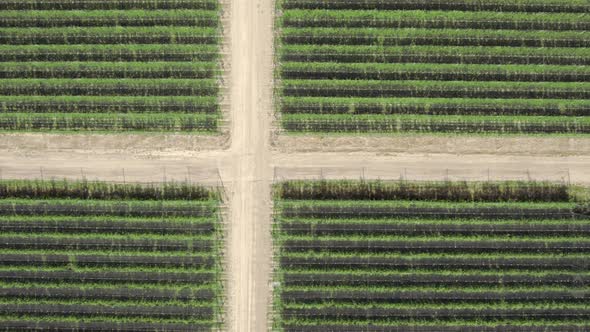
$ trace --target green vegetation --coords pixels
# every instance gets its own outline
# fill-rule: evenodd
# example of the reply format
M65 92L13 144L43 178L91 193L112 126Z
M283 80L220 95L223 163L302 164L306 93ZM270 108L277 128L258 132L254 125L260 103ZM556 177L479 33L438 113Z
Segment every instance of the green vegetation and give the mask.
M127 132L131 131L160 132L215 133L218 129L221 115L219 111L219 80L221 68L218 62L221 30L219 7L215 0L133 1L27 1L18 2L3 2L0 17L0 131ZM164 95L179 97L163 99Z
M7 131L64 131L68 132L85 131L111 132L115 133L133 130L140 130L146 132L176 131L181 132L197 132L210 133L218 120L219 116L202 114L193 115L179 114L171 117L169 113L135 114L87 114L83 113L51 114L11 113L9 114L0 114L0 130Z
M279 2L279 25L281 29L277 39L277 75L282 85L277 89L282 126L289 132L362 133L414 133L541 134L588 134L587 119L589 113L585 103L589 96L587 83L590 77L585 66L590 63L588 4L584 2L534 1L489 1L471 0L449 1L344 1L284 0Z
M0 319L0 329L5 330L69 330L174 331L217 330L221 327L223 312L222 231L219 218L220 194L216 190L184 183L171 183L159 185L117 184L99 182L37 181L0 181Z
M0 76L3 78L74 78L145 78L180 78L203 79L212 77L218 69L215 64L206 62L201 62L175 64L167 62L134 63L106 62L56 62L52 63L38 62L29 62L25 63L13 62L5 62L0 69Z
M590 214L588 210L588 188L548 182L435 182L322 180L318 181L287 181L275 185L275 317L275 330L288 332L351 331L389 331L436 331L536 332L552 330L583 331L590 316L587 305L589 293Z
M327 0L288 0L284 2L284 8L291 9L301 8L308 9L382 9L397 10L401 9L406 10L444 10L489 11L509 11L533 13L536 12L561 12L586 13L590 9L590 5L584 0L573 0L566 2L559 0L495 0L491 1L483 0L442 0L434 2L426 0L399 0L394 2L386 0L366 0L361 2L355 1Z
M129 0L93 1L67 0L54 0L49 2L36 0L22 0L16 1L12 0L8 0L3 3L5 10L129 10L133 9L146 10L169 10L198 9L213 10L218 9L219 5L218 0Z
M25 100L17 96L0 96L0 113L8 114L17 113L33 113L37 114L54 113L139 113L183 113L208 114L215 115L219 110L216 96L197 96L193 97L163 96L148 97L138 96L30 96Z
M478 11L471 12L453 11L437 11L405 10L391 11L383 10L379 11L371 10L340 10L336 11L318 10L300 10L294 9L286 11L282 18L283 24L290 26L305 26L328 27L332 26L345 27L378 27L401 28L405 27L428 28L454 28L509 29L586 30L590 24L590 18L587 14L561 13L533 13Z
M1 18L2 26L7 27L11 26L18 27L23 27L28 25L32 27L88 26L87 27L116 25L125 26L164 26L168 25L179 26L207 26L216 27L219 23L216 11L206 10L154 10L150 11L140 10L100 10L86 11L82 10L60 11L56 11L38 10L34 11L20 10L21 11L4 11Z
M502 99L446 98L374 98L352 97L284 97L283 102L283 113L288 114L388 114L462 115L509 115L552 116L585 116L590 114L590 102L585 100L547 99L542 100Z

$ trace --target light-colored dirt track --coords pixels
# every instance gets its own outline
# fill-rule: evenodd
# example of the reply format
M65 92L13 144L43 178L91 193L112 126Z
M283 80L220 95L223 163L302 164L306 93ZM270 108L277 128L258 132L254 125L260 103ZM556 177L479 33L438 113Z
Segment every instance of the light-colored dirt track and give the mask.
M219 150L228 146L228 135L199 135L177 134L118 134L60 134L38 133L1 133L0 138L0 151L20 152L24 154L35 154L41 152L71 152L91 154L119 154L123 157L131 155L165 155L170 153L175 154L196 155L203 151L210 150Z
M396 179L403 178L411 180L455 180L476 181L499 180L537 180L564 181L573 183L590 185L590 156L560 157L549 157L478 155L426 154L422 155L410 154L380 155L365 153L302 153L298 154L278 154L274 156L273 161L275 169L275 180L290 179L317 179L321 178L332 179L339 179L343 178L354 179L364 178L371 179Z
M438 153L461 154L484 154L546 156L590 156L590 138L579 137L519 136L478 136L458 135L454 136L438 135L422 135L410 134L389 136L383 135L361 136L328 135L324 136L318 135L279 135L272 146L274 150L286 153L311 152L353 152L358 151L382 153Z
M225 159L220 157L219 153L205 153L197 159L187 159L183 158L171 159L155 158L150 156L142 158L126 158L120 155L91 155L71 153L40 153L33 156L10 152L3 152L0 158L0 177L7 179L38 179L42 177L46 179L54 178L59 179L76 179L85 178L89 180L98 180L118 182L152 182L173 181L183 181L188 180L195 183L218 186L222 181L218 170L224 165Z
M231 11L231 43L232 47L231 60L231 132L232 138L229 171L222 174L231 174L232 181L231 217L229 235L229 306L228 325L230 331L258 332L267 330L268 322L267 310L270 300L270 286L272 248L270 228L271 214L270 184L268 175L270 171L270 146L271 83L273 70L272 55L272 0L253 0L249 1L233 1Z
M24 178L37 179L42 175L46 178L65 178L78 179L82 176L91 179L121 182L143 182L182 181L189 179L193 182L215 185L224 184L229 191L236 181L245 179L253 183L265 182L266 191L272 181L291 179L346 178L355 179L364 178L398 179L402 177L412 180L439 180L447 178L451 180L487 180L489 175L490 180L530 179L537 180L565 181L569 180L573 183L590 184L590 156L555 157L507 156L492 155L412 154L378 155L373 153L321 153L273 154L265 157L267 164L259 174L245 175L238 170L236 161L242 158L250 165L246 173L255 168L253 158L247 158L246 154L219 152L205 152L197 157L174 156L170 157L153 157L122 159L118 156L91 156L68 153L60 154L40 154L34 157L21 155L16 153L4 153L0 159L0 177L5 178ZM263 192L258 192L257 197ZM260 220L255 223L261 224Z

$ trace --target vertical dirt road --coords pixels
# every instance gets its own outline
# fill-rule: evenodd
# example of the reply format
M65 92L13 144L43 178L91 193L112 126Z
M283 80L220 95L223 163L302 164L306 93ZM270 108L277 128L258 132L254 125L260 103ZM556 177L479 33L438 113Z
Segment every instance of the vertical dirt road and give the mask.
M272 7L272 0L238 0L231 3L231 95L231 165L228 169L232 180L231 188L229 232L228 238L229 246L228 256L229 300L227 323L229 331L262 332L267 330L267 313L270 301L271 258L272 254L270 228L271 212L270 183L268 175L271 171L269 135L270 131L272 62Z

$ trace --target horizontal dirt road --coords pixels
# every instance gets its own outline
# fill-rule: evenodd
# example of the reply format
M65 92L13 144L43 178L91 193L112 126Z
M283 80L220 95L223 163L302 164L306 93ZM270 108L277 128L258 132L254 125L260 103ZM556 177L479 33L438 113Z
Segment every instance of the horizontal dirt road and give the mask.
M277 154L272 157L275 169L274 180L291 179L319 178L334 179L346 178L353 179L365 178L370 179L396 179L403 178L411 180L455 180L476 181L499 180L538 180L561 181L582 184L590 184L590 156L559 157L488 155L483 154L473 155L429 154L403 154L381 155L365 153L300 153L296 154Z
M590 184L590 156L555 157L507 156L498 155L404 154L380 155L369 153L306 153L288 154L276 153L266 157L268 164L264 172L257 175L250 175L251 182L304 178L350 178L355 179L364 178L398 179L402 177L412 180L439 180L447 178L454 180L475 180L484 181L488 179L493 180L526 179L560 181L569 181L573 183ZM198 157L188 157L182 156L115 158L111 156L79 154L75 153L39 153L32 157L13 152L4 152L0 158L0 176L4 178L65 178L78 179L82 177L111 181L143 182L182 181L189 179L193 182L215 185L222 183L226 186L243 177L235 171L235 155L222 151L202 152ZM247 155L241 154L247 160Z

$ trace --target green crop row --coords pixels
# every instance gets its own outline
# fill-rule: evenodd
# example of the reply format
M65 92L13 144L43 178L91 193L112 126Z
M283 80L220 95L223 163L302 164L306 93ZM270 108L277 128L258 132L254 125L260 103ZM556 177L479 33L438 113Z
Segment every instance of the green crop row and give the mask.
M495 99L502 98L537 99L585 99L590 98L590 83L568 82L490 82L434 81L408 80L390 81L368 80L283 80L282 94L287 96L332 97L413 97L440 98L490 98Z
M572 81L585 82L590 80L590 69L584 66L521 65L484 65L452 64L424 64L404 63L400 64L374 63L296 62L286 62L281 65L280 71L283 79L341 79L416 80L471 81L552 81L565 82Z
M509 201L487 201L481 202L459 201L434 201L412 200L397 199L389 200L337 200L308 200L304 199L300 200L294 200L287 199L276 202L276 208L281 209L288 207L294 208L307 206L316 208L329 207L352 207L356 208L363 207L368 207L372 208L387 207L442 208L515 208L524 210L537 208L542 209L549 209L556 208L567 209L576 207L576 202L570 202L553 201L547 202Z
M442 98L452 97L467 98L494 98L553 99L586 99L590 94L590 83L586 82L476 82L451 81L447 82L414 80L382 81L378 80L283 80L283 91L284 95L301 96L351 97L355 96L390 97L419 97Z
M299 277L303 276L310 277L315 275L321 277L332 277L332 280L318 278L318 281L324 282L327 280L326 284L338 286L340 280L344 280L347 276L359 282L352 286L367 285L362 283L369 275L382 280L399 276L405 277L414 275L420 277L432 275L434 273L429 270L418 269L409 271L398 271L380 270L369 268L358 270L346 270L312 269L290 269L287 271L281 267L283 274L283 281L288 277ZM514 271L502 273L495 271L476 270L474 271L443 271L436 274L441 276L458 277L462 276L477 277L485 280L484 277L494 276L511 277L525 277L538 278L552 276L556 276L560 277L565 281L569 279L585 278L589 278L590 274L586 271L581 272L557 271ZM324 254L316 254L314 255L306 253L299 257L331 257L335 255L338 257L351 257L336 253ZM499 283L497 286L504 287L528 287L539 286L539 284L522 282L523 283L511 285ZM393 284L392 287L434 287L438 288L437 284L431 285L423 284L417 285L399 285ZM303 286L314 286L322 285L322 283L311 283L308 285L303 283ZM573 283L566 283L562 284L555 284L559 286L571 287ZM588 287L583 283L579 283L577 287ZM373 257L368 255L364 255L360 257ZM293 284L302 285L298 283L291 283ZM484 282L483 286L488 287ZM472 284L468 287L475 287ZM545 285L540 285L540 287L545 287Z
M24 305L61 304L66 305L70 304L79 305L89 304L96 305L104 305L116 307L119 306L130 306L153 307L171 305L177 306L181 308L206 305L208 301L203 301L198 299L188 300L177 300L173 298L155 301L143 300L97 300L75 299L37 299L17 298L5 299L0 297L0 307L3 305L12 303Z
M154 10L150 11L140 10L103 10L83 11L79 10L73 11L32 11L22 10L20 11L4 11L0 12L0 27L57 27L70 26L87 27L110 26L166 26L170 25L179 26L205 26L214 27L218 26L218 14L216 11L200 10Z
M359 332L365 332L368 322L373 329L379 331L402 332L412 331L415 332L453 332L471 329L488 332L545 332L549 329L559 331L585 332L588 325L582 321L578 322L574 321L565 323L541 321L521 320L499 320L492 322L481 320L467 323L463 321L425 320L416 320L412 322L404 321L394 321L374 323L363 321L356 321L354 322L339 320L326 321L321 323L300 318L301 319L286 319L281 322L285 325L277 330L283 332L320 332L330 330L336 331Z
M147 274L151 273L162 274L179 274L184 276L194 274L198 274L219 273L217 264L214 269L206 268L195 268L189 269L176 267L158 266L150 266L110 267L106 270L104 266L95 266L91 267L81 266L72 266L72 268L65 267L45 266L37 267L39 266L22 265L20 266L0 266L0 275L5 275L10 272L30 272L40 274L67 272L84 273L99 273L99 280L101 284L113 285L119 283L111 282L108 277L102 277L101 274L118 273L126 274L133 273L142 273ZM136 285L144 283L149 284L157 284L159 280L149 280L149 278L143 278L139 280L126 280L122 283ZM57 278L53 279L49 278L44 278L37 282L59 283L65 283L70 282ZM198 286L202 284L183 281L178 284L192 286ZM213 279L207 279L203 285L210 285L217 281L214 277ZM16 281L22 282L27 280L16 279ZM77 280L75 283L85 281L83 280ZM168 257L163 255L155 257ZM111 251L112 254L117 251ZM97 282L95 279L93 282Z
M219 87L217 82L213 79L191 80L193 79L5 79L0 81L0 95L54 95L58 96L62 95L101 96L180 96L214 96L218 93Z
M219 70L218 66L214 63L210 62L145 62L141 63L133 62L129 63L115 62L5 62L0 69L0 78L16 78L20 79L27 78L189 78L194 79L213 78L218 74Z
M416 45L463 46L499 46L522 47L590 47L590 34L585 31L534 31L500 30L454 29L413 29L409 28L395 29L351 28L283 28L281 38L284 44L335 44L397 46Z
M450 4L487 5L491 6L514 5L526 6L529 5L537 5L556 6L565 5L563 6L572 5L587 5L586 0L569 0L566 4L561 0L439 0L434 3L434 5L452 3ZM352 4L357 1L352 0L308 0L321 4L329 4L333 3ZM427 0L398 0L392 4L394 5L397 3L404 4L413 2L419 4L432 2ZM308 1L306 0L283 0L282 2L287 5ZM366 3L379 3L381 2L386 3L391 1L385 0L365 0ZM33 2L35 0L25 0L25 2L29 1ZM68 0L59 0L63 2ZM145 2L149 0L141 0Z
M166 96L162 97L158 96L79 96L28 96L24 98L20 96L0 96L0 113L124 113L160 113L164 114L179 113L217 113L219 109L219 104L216 96L176 96L172 97Z
M411 253L379 252L381 253L369 252L365 252L359 253L352 250L330 251L308 251L288 252L284 250L280 253L282 257L293 258L306 258L310 259L329 258L354 258L360 262L364 262L363 260L375 259L376 263L380 259L388 258L393 259L408 260L406 261L425 259L459 259L463 260L472 259L480 259L485 263L481 263L490 269L475 269L469 272L470 274L481 275L490 275L502 273L494 264L490 264L485 260L502 259L568 259L579 260L579 272L587 276L588 272L584 270L585 266L583 260L588 258L586 253L567 253L555 252L551 253L521 252L515 252L510 254L485 252L478 253L468 252L456 252L452 253L435 251L424 253L415 252ZM459 275L467 271L444 265L437 268L442 274ZM425 266L411 268L409 272L406 268L404 273L431 273L431 269ZM540 265L530 267L538 275L552 273L546 266ZM314 270L327 272L332 269L316 268L308 268L302 269L291 267L285 267L290 270L297 271ZM282 246L286 237L279 232L276 236L276 239ZM387 270L381 270L381 274L395 275L395 271ZM510 242L510 235L506 235L503 241ZM433 242L441 239L437 237L432 237ZM523 273L525 272L516 270L510 273ZM586 242L589 237L584 237ZM567 272L564 270L557 272Z
M0 216L0 223L8 224L12 223L17 224L24 223L32 221L37 222L45 222L49 224L60 222L75 222L84 223L89 222L126 223L128 224L139 223L143 224L148 223L159 223L163 222L168 223L173 226L189 225L193 224L208 223L212 221L212 218L200 217L178 217L162 219L158 217L154 218L146 217L119 217L114 220L110 217L106 216L86 216L82 217L70 216ZM86 192L79 192L66 196L71 198L78 197L83 198L87 197L91 199L93 197L87 195L96 195L105 199L122 199L127 196L126 200L134 199L135 193L131 194L107 193L97 193L90 190ZM30 198L48 198L47 194L42 191L38 192L30 191L23 186L21 190L7 195L4 190L2 196L14 197L24 192ZM144 200L157 199L168 199L168 194L161 195L157 191L154 197L149 191L144 194ZM175 199L183 199L200 200L206 198L195 194L191 194L184 197L179 197ZM213 198L217 198L217 193L214 191L208 194ZM63 197L59 189L55 192L57 197ZM91 187L95 182L88 181ZM71 191L76 191L73 187Z
M200 9L214 10L219 8L219 2L216 0L113 0L109 1L99 0L95 1L75 0L54 0L50 1L30 0L5 0L3 3L4 9L9 10L111 10L115 9L120 10L127 10L134 9L145 10Z
M53 205L59 205L64 204L70 206L76 205L81 208L94 208L117 209L117 207L128 207L131 209L141 210L141 208L156 207L163 209L169 208L173 210L180 209L189 209L193 207L203 208L213 213L216 209L217 199L209 198L205 200L193 201L180 199L168 200L123 200L119 199L115 200L101 199L66 198L57 197L53 197L46 199L30 199L18 198L8 198L0 200L0 206L4 207L21 204L24 206L45 206L50 210Z
M27 234L12 232L5 232L0 235L0 239L33 239L37 238L50 239L62 239L66 240L69 239L73 240L84 239L91 239L106 238L114 240L133 240L142 239L165 240L184 240L188 241L193 240L202 240L209 239L213 236L210 234L133 234L117 234L113 233L99 234L90 234L74 233L70 234L56 233L33 233ZM548 242L551 239L547 239Z
M357 27L420 28L444 28L448 29L459 28L533 30L587 30L590 25L590 17L586 14L560 13L533 13L478 11L474 12L446 11L399 10L395 11L379 10L336 10L332 11L322 10L306 10L294 9L285 11L281 18L283 27Z
M399 114L450 115L517 115L560 116L585 116L590 115L590 103L585 100L557 99L481 99L459 98L359 98L307 97L296 97L284 96L281 102L281 111L286 114Z
M492 117L476 116L448 116L434 117L426 115L399 115L393 116L371 115L359 115L289 114L282 117L282 125L287 131L300 132L315 132L338 133L350 132L365 133L448 133L456 134L471 133L485 134L490 133L515 134L590 134L590 124L586 118L557 117L536 117L532 116L520 117L513 117L497 116Z
M275 186L275 195L283 200L352 200L375 201L408 200L473 202L549 202L568 201L573 200L569 193L570 188L566 185L561 183L517 181L493 182L440 182L428 181L420 182L368 180L359 181L349 180L327 180L311 181L293 180L283 182Z
M148 290L153 289L176 291L182 290L195 291L209 289L215 289L217 285L148 285L150 284L143 285L139 285L131 283L129 284L122 284L114 285L95 283L84 283L68 282L67 285L81 289L87 289L100 288L110 290L120 288L133 290L135 289L139 290L144 289ZM53 283L29 282L26 281L22 282L17 281L15 282L10 282L0 281L0 288L18 287L22 288L33 287L44 287L49 289L53 289L63 287L67 284L61 283L57 281Z
M311 242L321 244L323 240L322 250L328 252L332 250L329 247L331 241L359 241L368 243L371 241L391 241L397 244L407 242L418 241L426 244L430 241L450 241L458 243L476 243L480 241L498 241L505 244L514 243L534 243L541 242L545 244L569 242L575 242L581 245L582 250L590 245L589 239L583 235L578 236L574 235L568 235L566 240L560 234L548 236L511 235L510 239L503 235L421 235L361 235L357 234L335 235L304 235L284 235L279 238L283 241L288 240L298 241L308 244ZM151 235L148 238L159 239L190 239L185 236ZM50 234L41 234L41 238L76 238L65 234ZM107 237L115 239L125 239L124 237L116 234L109 234ZM19 233L7 233L6 235L15 238L24 236ZM344 252L348 251L355 252L355 249L339 248L333 250ZM86 235L82 238L95 238L95 235ZM141 234L136 236L129 236L130 239L135 238L140 238ZM202 239L207 237L195 237L195 239ZM296 249L302 249L301 252L306 252L301 248L297 247ZM5 235L3 234L0 239Z
M136 131L155 132L195 132L208 133L217 131L219 117L216 115L196 114L192 115L178 114L173 115L157 113L144 114L86 114L74 113L62 114L58 113L47 114L11 113L9 114L0 114L0 131L64 131L68 132L87 131L114 132Z
M434 46L413 45L403 46L355 45L322 45L302 44L292 45L282 44L279 50L280 60L298 62L349 62L418 63L446 63L469 64L536 64L559 65L590 65L590 53L589 48L555 48L468 46L450 46L446 45Z
M410 10L456 10L479 11L499 11L504 12L508 11L525 12L564 12L585 13L590 10L588 3L583 0L576 0L565 2L558 0L519 0L515 1L505 0L495 0L491 1L483 0L440 0L435 2L428 0L399 0L394 2L386 0L366 0L361 2L352 0L343 1L341 0L286 0L281 2L281 7L285 9L362 9L389 10L397 9Z
M38 267L57 268L60 266L72 266L78 268L99 268L103 266L132 269L155 269L163 271L165 269L169 272L186 272L187 269L197 269L206 270L212 268L203 263L199 266L188 264L195 260L200 260L215 259L217 253L212 250L201 250L200 252L183 250L169 251L141 250L136 250L128 248L117 248L114 246L110 248L82 249L53 248L0 249L0 259L7 255L15 257L21 257L14 261L3 261L0 265L7 268L27 265L26 259L32 256L37 256L41 258L41 262L37 262L29 264L33 267ZM150 262L142 264L132 261L128 263L116 261L111 265L108 259L129 258L150 258ZM68 262L64 264L54 264L50 259L52 255L63 256ZM84 260L81 265L79 259L86 257L90 259L97 258L94 256L99 256L106 259L105 261L89 261L93 264L89 264ZM182 263L174 264L164 264L161 260L167 259L183 259ZM97 234L96 239L110 239L108 234ZM33 236L32 238L43 240L46 238L39 236ZM216 236L210 236L207 240L217 240ZM137 236L137 241L143 238ZM63 238L65 241L69 238ZM189 263L185 263L188 259ZM145 239L151 239L147 237Z
M71 315L61 316L43 316L28 314L16 315L0 314L0 326L4 327L8 330L14 330L37 329L41 328L52 329L94 329L98 328L123 331L128 330L135 331L139 329L152 329L161 331L166 329L187 332L203 330L204 331L219 328L217 320L192 319L184 318L165 318L143 317L117 317L101 315L96 315L84 318L83 320L79 317Z
M584 304L577 303L561 304L554 304L549 302L547 303L539 303L532 305L528 304L519 304L513 305L508 303L504 303L496 305L495 308L500 309L504 308L517 309L523 309L527 308L534 309L564 308L575 309L583 309L588 307ZM374 304L364 304L360 303L356 304L324 303L326 304L286 304L284 308L298 308L317 309L329 307L334 308L344 307L347 308L355 308L360 310L365 309L369 309ZM458 303L454 304L428 304L425 308L440 309L484 309L489 308L489 304L473 304ZM405 309L418 309L423 308L423 304L418 304L412 303L408 304L404 303L388 303L379 305L380 309L394 308Z
M588 225L589 220L568 220L565 224L563 220L542 219L544 218L523 220L517 219L510 220L506 219L499 220L495 219L475 219L471 218L435 219L424 218L420 219L405 218L391 219L355 218L330 219L311 217L291 217L275 216L274 218L277 223L286 224L293 226L305 226L304 231L297 227L290 227L285 233L307 234L314 233L318 230L314 227L321 225L329 225L331 230L339 226L343 226L345 230L350 230L349 225L358 225L369 226L367 232L369 233L373 230L378 233L383 230L387 230L390 225L394 229L405 227L412 230L414 226L429 225L433 227L432 232L437 234L437 227L444 226L452 227L456 229L459 234L461 227L480 226L489 226L492 220L494 225L521 227L525 229L539 227L540 231L545 226L564 226L563 233L569 232L569 227L584 226ZM534 231L531 231L530 236L535 235ZM375 227L371 228L372 225L380 227ZM0 217L1 220L5 219Z
M117 61L132 62L141 62L164 61L168 62L181 61L197 61L208 62L218 60L218 46L201 44L197 45L165 44L167 45L138 44L120 45L102 45L98 44L90 45L80 45L72 44L70 45L0 45L0 61L22 62L35 61L104 61L113 62Z
M317 291L317 290L330 292L333 291L359 290L366 288L365 291L386 292L411 292L415 291L428 292L439 292L441 293L457 291L462 291L476 293L484 293L490 290L484 286L479 285L473 286L461 286L457 287L452 285L436 287L430 286L422 286L406 285L392 286L372 285L372 288L365 285L332 285L328 286L306 285L289 285L280 288L282 290L305 291ZM529 291L565 291L569 290L580 291L590 291L589 286L582 285L579 287L568 287L561 285L554 285L544 286L532 285L528 286L524 285L518 285L505 290L507 293ZM20 287L41 285L43 284L21 283L14 283L14 285L20 285ZM376 272L377 275L387 276L382 272ZM4 287L3 283L0 282L0 287ZM324 274L328 273L332 274L332 272L323 272ZM351 274L358 273L359 272L351 272ZM307 274L316 273L316 272L310 272ZM85 287L81 284L80 288ZM55 285L50 286L55 288ZM498 290L493 291L498 293ZM287 272L290 274L293 272ZM319 274L322 272L317 272Z
M217 193L211 189L196 185L181 183L167 183L162 185L150 184L124 184L108 183L92 181L40 180L31 181L23 180L2 180L0 183L0 197L4 199L9 198L41 198L45 199L54 198L87 199L108 199L119 200L123 199L160 200L208 200L218 198Z
M219 37L219 33L216 28L204 27L119 27L96 27L82 28L78 27L56 28L0 28L0 44L24 45L29 44L164 44L217 44Z

